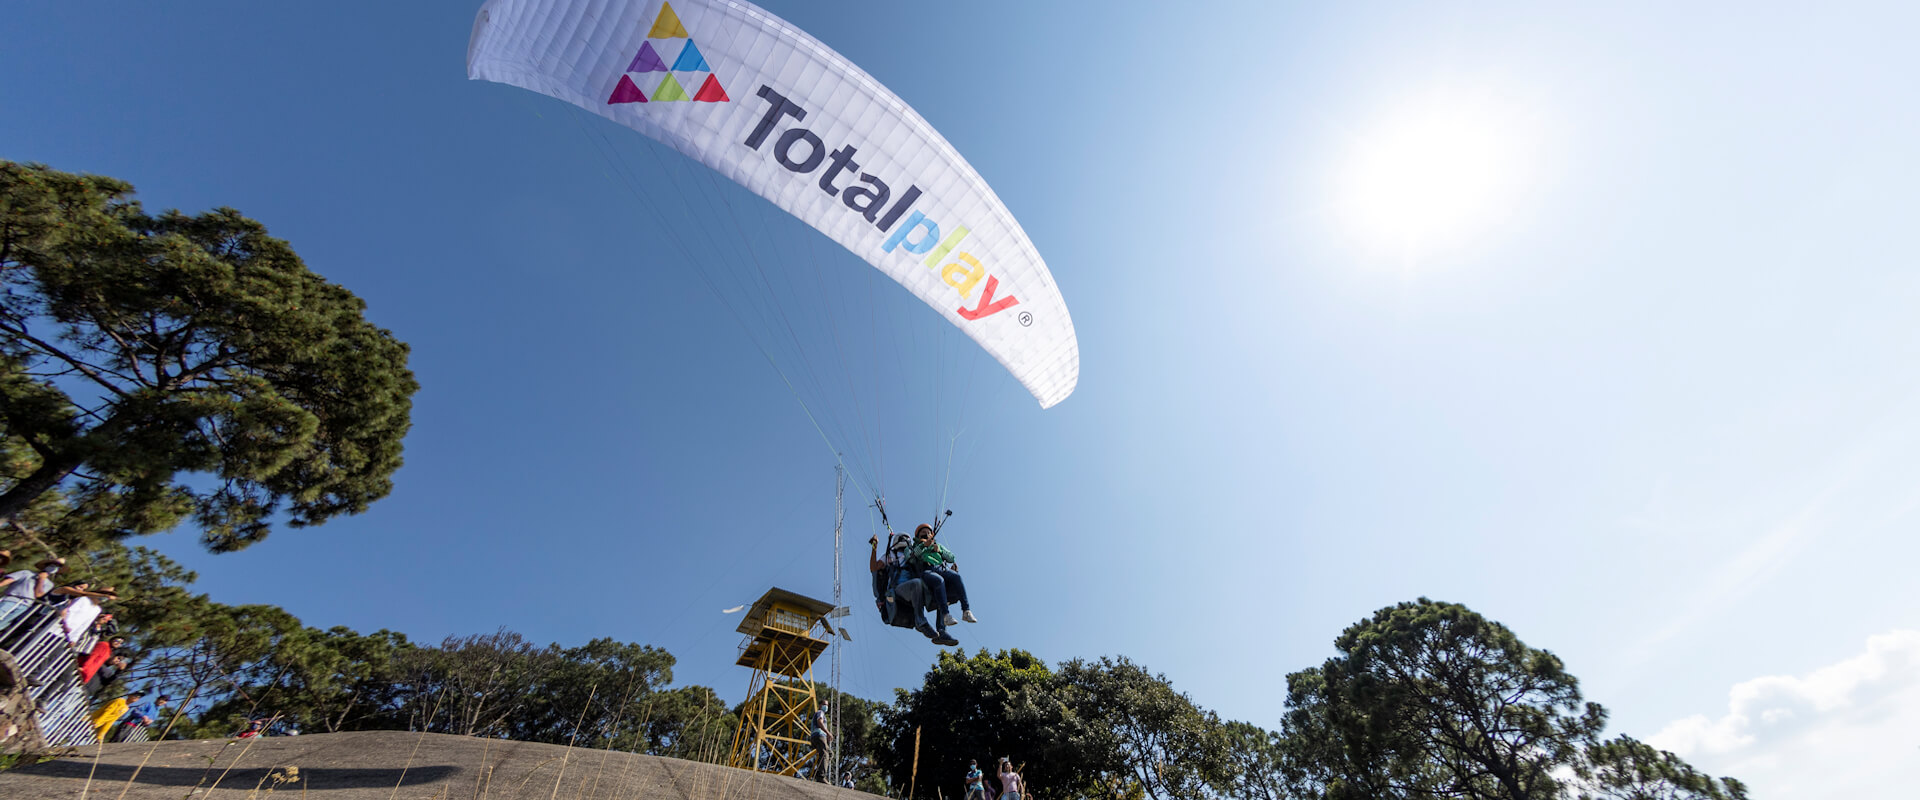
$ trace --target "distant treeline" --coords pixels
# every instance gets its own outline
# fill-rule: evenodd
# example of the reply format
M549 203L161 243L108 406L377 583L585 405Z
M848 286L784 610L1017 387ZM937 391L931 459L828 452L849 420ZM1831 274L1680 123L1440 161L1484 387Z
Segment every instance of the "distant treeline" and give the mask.
M1286 676L1285 713L1274 728L1223 720L1178 691L1166 678L1122 656L1048 664L1025 651L942 651L916 688L898 690L890 703L843 696L842 767L862 789L892 796L963 796L960 780L972 758L988 771L1003 754L1021 766L1032 798L1220 798L1344 800L1443 798L1670 800L1746 797L1743 784L1702 774L1675 756L1625 736L1603 737L1606 709L1582 699L1576 680L1553 654L1526 646L1509 629L1462 606L1422 599L1379 610L1336 637L1334 658ZM191 694L193 714L175 726L175 735L217 738L241 729L249 719L273 715L307 733L361 730L413 730L611 749L714 762L726 760L739 712L706 686L671 687L674 656L656 647L599 639L577 647L540 646L508 630L417 645L398 633L311 629L275 606L226 606L183 591L191 577L150 551L111 545L90 560L125 576L138 593L125 611L138 657L126 685L166 687L177 699Z

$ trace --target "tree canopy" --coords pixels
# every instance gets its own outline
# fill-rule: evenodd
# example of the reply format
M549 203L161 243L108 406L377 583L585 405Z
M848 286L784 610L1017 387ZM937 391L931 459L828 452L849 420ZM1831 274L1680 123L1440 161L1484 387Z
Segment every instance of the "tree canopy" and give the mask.
M278 514L296 528L362 510L391 491L417 383L407 367L408 347L366 319L364 301L307 269L289 245L230 207L197 214L144 212L127 183L0 160L0 518L20 517L54 530L74 520L119 535L163 531L190 517L199 524L206 547L217 552L241 549L265 537Z
M993 654L983 650L975 654L941 652L918 690L898 692L895 706L883 710L883 763L894 786L929 786L920 796L940 796L956 787L970 760L977 760L989 774L1000 756L1010 757L1036 796L1202 798L1212 786L1230 784L1227 736L1216 716L1200 709L1166 679L1124 658L1067 661L1056 670L1026 651L1011 650ZM919 735L918 780L912 774L916 731Z
M1339 635L1334 658L1289 675L1286 712L1276 730L1221 719L1177 690L1169 679L1123 657L1069 660L1054 668L1025 650L940 651L916 688L898 690L891 704L842 695L841 768L862 790L894 797L964 796L960 784L970 759L990 775L999 756L1009 756L1026 778L1029 797L1113 800L1308 800L1481 798L1499 800L1745 800L1745 785L1699 771L1677 756L1623 735L1600 739L1605 710L1581 698L1576 681L1553 654L1527 646L1510 630L1462 606L1423 599L1382 609ZM275 606L227 606L185 590L193 576L152 552L111 542L77 560L76 572L153 597L118 607L133 639L124 686L170 691L192 710L176 735L220 737L270 714L304 731L409 730L565 744L712 762L726 761L740 711L707 686L671 686L675 658L657 647L599 638L578 646L538 645L509 630L418 645L399 633L310 628Z
M1386 608L1346 630L1335 642L1340 655L1290 683L1289 732L1309 754L1301 761L1332 797L1552 798L1561 790L1553 772L1572 761L1605 725L1605 709L1582 700L1576 680L1550 652L1527 647L1509 629L1459 605L1423 599Z
M1070 660L1054 668L1025 651L941 652L917 689L900 691L882 716L881 761L896 797L912 777L914 732L920 732L916 798L947 796L972 757L987 765L1001 754L1020 762L1034 798L1318 800L1741 800L1746 788L1736 780L1708 777L1676 756L1624 736L1601 742L1606 709L1583 700L1576 680L1553 653L1528 646L1509 629L1463 606L1423 599L1381 609L1337 636L1333 659L1289 675L1286 712L1276 731L1245 722L1224 722L1176 690L1169 679L1123 657Z
M910 785L927 787L925 797L956 789L970 759L979 761L988 772L1000 755L1012 755L1041 781L1084 773L1070 747L1056 747L1044 727L1052 716L1050 684L1054 678L1051 668L1032 654L1016 649L993 654L983 649L970 657L961 649L940 652L917 690L896 690L896 703L882 711L882 765L893 785L903 791ZM918 744L918 780L914 775L916 732Z
M1578 800L1747 800L1745 784L1731 778L1716 779L1695 769L1673 754L1624 735L1589 747L1578 769Z

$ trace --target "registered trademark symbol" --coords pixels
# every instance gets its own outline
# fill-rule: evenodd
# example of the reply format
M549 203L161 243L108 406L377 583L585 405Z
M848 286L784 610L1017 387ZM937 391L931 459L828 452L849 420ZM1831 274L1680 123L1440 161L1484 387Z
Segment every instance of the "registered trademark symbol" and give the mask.
M1023 326L1030 326L1033 321L1032 313L1023 311L1018 316L1018 322Z

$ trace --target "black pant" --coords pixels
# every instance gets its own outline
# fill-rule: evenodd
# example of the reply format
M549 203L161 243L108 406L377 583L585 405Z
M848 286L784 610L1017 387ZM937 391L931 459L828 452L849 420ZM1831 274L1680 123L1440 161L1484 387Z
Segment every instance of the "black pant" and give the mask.
M825 739L817 735L810 738L810 744L818 755L817 762L813 772L814 779L819 782L825 783L829 781L827 763L830 756Z

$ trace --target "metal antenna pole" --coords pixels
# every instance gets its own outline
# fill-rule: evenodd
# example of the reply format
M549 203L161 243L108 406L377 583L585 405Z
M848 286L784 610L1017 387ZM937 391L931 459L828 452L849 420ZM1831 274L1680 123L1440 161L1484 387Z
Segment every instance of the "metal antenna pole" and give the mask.
M842 663L841 651L847 641L844 637L832 645L831 678L833 693L830 712L833 738L829 746L830 755L827 771L828 783L838 786L842 735L841 672ZM834 570L833 601L836 615L844 606L842 591L843 534L845 473L843 465L836 463L836 496L834 538ZM843 627L847 617L841 616L839 622Z

